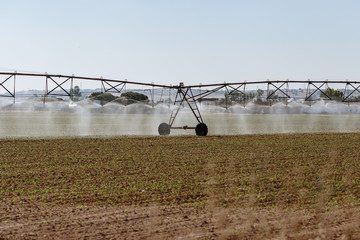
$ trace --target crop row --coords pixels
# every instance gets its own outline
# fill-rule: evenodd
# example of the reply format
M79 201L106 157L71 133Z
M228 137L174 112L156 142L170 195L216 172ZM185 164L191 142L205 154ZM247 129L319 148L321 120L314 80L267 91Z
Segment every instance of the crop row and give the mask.
M258 135L198 137L136 137L23 140L2 140L0 146L0 199L9 203L18 201L59 204L149 204L153 203L168 204L193 204L202 206L212 199L219 205L232 206L252 205L257 206L310 206L314 204L329 206L336 204L358 204L360 195L360 154L358 150L359 134L287 134L283 135Z

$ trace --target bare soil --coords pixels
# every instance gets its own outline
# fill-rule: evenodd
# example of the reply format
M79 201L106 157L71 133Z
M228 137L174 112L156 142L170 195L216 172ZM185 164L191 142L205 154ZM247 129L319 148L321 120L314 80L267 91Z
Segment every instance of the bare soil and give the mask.
M0 229L0 239L7 239L148 239L360 239L360 207L337 208L322 212L312 212L304 210L290 210L274 208L259 209L245 208L227 208L199 209L183 206L160 206L140 207L130 206L108 207L95 207L79 206L75 207L59 206L38 206L33 204L25 205L15 205L9 206L1 206L0 215L5 214L12 217L1 218Z
M0 239L360 239L360 154L358 146L360 134L303 134L196 137L145 137L18 140L0 140Z

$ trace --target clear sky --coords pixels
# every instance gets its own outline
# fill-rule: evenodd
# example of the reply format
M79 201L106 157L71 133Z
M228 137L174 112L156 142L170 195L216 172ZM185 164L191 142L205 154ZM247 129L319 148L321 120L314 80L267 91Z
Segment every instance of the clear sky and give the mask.
M360 55L360 1L356 0L226 0L60 0L1 0L0 15L1 36L0 41L0 71L24 71L104 77L162 84L177 84L182 81L188 84L265 80L288 79L298 80L315 79L360 79L359 59ZM44 87L29 82L20 88L31 89Z

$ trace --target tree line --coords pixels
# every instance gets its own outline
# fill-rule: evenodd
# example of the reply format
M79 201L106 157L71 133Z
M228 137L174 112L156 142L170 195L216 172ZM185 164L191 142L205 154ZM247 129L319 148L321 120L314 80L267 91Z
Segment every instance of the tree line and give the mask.
M125 105L127 105L140 102L143 103L148 103L149 101L148 96L145 95L140 93L130 91L128 92L123 93L119 96L116 96L110 93L106 92L93 92L89 95L89 99L92 101L100 101L100 104L103 105L110 102L113 102ZM81 99L82 95L81 91L79 87L80 86L74 86L76 87L70 89L70 99L73 101L78 101Z

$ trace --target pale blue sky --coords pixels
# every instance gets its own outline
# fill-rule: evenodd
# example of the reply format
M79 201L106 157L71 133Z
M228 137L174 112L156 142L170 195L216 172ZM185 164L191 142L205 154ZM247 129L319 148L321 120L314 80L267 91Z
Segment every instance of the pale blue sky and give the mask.
M112 1L100 0L23 0L1 1L0 15L1 39L0 71L14 70L105 77L163 84L177 84L181 81L189 84L283 79L305 80L309 79L360 79L359 67L360 49L360 1L350 0L246 0L217 0L127 0ZM28 83L22 86L27 89L44 87Z

